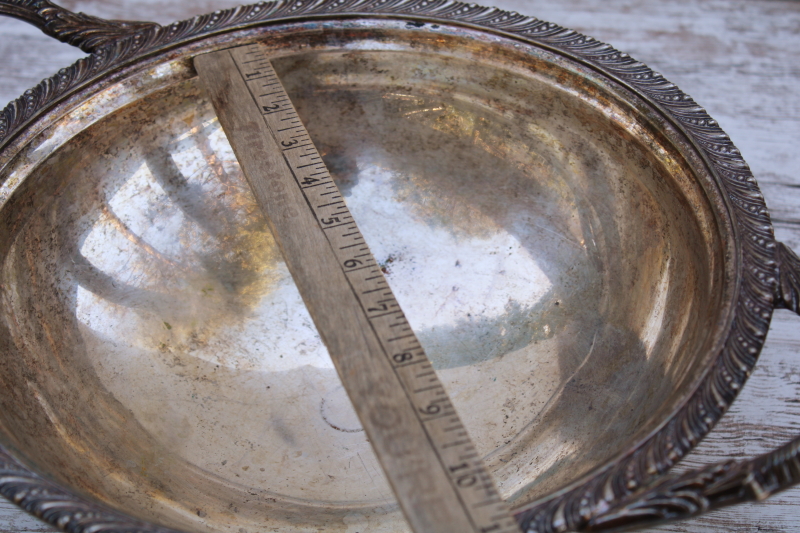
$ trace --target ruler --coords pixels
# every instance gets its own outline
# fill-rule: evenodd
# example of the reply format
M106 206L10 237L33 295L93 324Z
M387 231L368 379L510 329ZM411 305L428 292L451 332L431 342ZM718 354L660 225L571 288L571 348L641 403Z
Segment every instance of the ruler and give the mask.
M455 410L321 158L271 64L263 45L254 44L197 56L193 61L230 143L306 305L409 524L416 533L508 533L520 531L484 466Z

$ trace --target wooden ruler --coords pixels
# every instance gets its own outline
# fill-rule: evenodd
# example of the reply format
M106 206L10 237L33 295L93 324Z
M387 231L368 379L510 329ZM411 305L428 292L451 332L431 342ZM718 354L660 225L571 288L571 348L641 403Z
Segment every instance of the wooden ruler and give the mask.
M254 44L195 57L195 65L235 154L274 235L285 260L404 513L413 530L419 533L493 533L520 532L506 507L407 320L275 72L262 45Z

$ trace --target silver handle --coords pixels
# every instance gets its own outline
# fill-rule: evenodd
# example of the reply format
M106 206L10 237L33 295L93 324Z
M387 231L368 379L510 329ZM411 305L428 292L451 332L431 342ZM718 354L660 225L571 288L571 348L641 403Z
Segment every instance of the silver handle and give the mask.
M113 42L133 34L142 34L159 30L160 25L152 22L119 21L107 20L82 13L75 13L46 0L0 0L0 15L6 15L32 24L48 35L68 44L78 47L85 52L92 53Z

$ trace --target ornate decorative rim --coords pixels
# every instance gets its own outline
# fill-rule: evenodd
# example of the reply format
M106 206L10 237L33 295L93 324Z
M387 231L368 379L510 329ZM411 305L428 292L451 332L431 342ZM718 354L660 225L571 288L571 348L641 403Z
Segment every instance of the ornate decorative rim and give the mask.
M545 533L625 526L636 520L650 520L692 515L719 504L760 495L769 484L767 467L755 469L731 461L677 478L669 478L649 487L706 435L732 402L752 370L764 342L774 307L784 301L778 291L776 245L768 212L753 175L732 142L705 110L661 75L608 45L558 25L514 13L451 0L280 0L229 9L164 26L152 23L114 23L68 12L44 0L10 0L28 10L36 9L46 23L45 32L93 53L27 91L0 113L0 147L8 144L46 110L97 79L145 57L211 35L254 26L297 19L324 18L394 18L466 26L501 34L560 53L599 70L636 92L675 121L693 141L715 175L728 203L740 246L736 277L739 281L731 324L725 343L699 385L673 417L634 450L589 475L591 479L579 486L573 485L516 513L525 531ZM0 446L0 493L55 526L70 532L166 532L170 530L138 521L76 496L35 474ZM739 493L722 490L737 480Z

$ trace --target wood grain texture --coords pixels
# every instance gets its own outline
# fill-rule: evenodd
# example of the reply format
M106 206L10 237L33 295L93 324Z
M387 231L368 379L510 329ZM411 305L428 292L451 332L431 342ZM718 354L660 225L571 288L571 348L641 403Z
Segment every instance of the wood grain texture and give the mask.
M553 21L610 43L662 73L707 109L734 141L758 179L771 210L777 238L798 251L800 246L800 119L800 2L783 0L563 0L557 3L543 0L497 0L496 6ZM800 319L787 311L777 311L759 364L736 403L707 439L679 467L685 469L728 458L745 458L770 450L800 432ZM77 59L83 53L41 35L35 29L20 22L2 20L0 24L0 100L9 101L46 76ZM688 522L662 526L647 531L698 533L725 531L736 533L796 531L800 489L794 488L765 502L727 509ZM105 18L151 20L162 23L240 4L233 0L204 0L189 2L174 0L87 0L61 2L65 7ZM0 532L36 532L53 530L0 500Z

